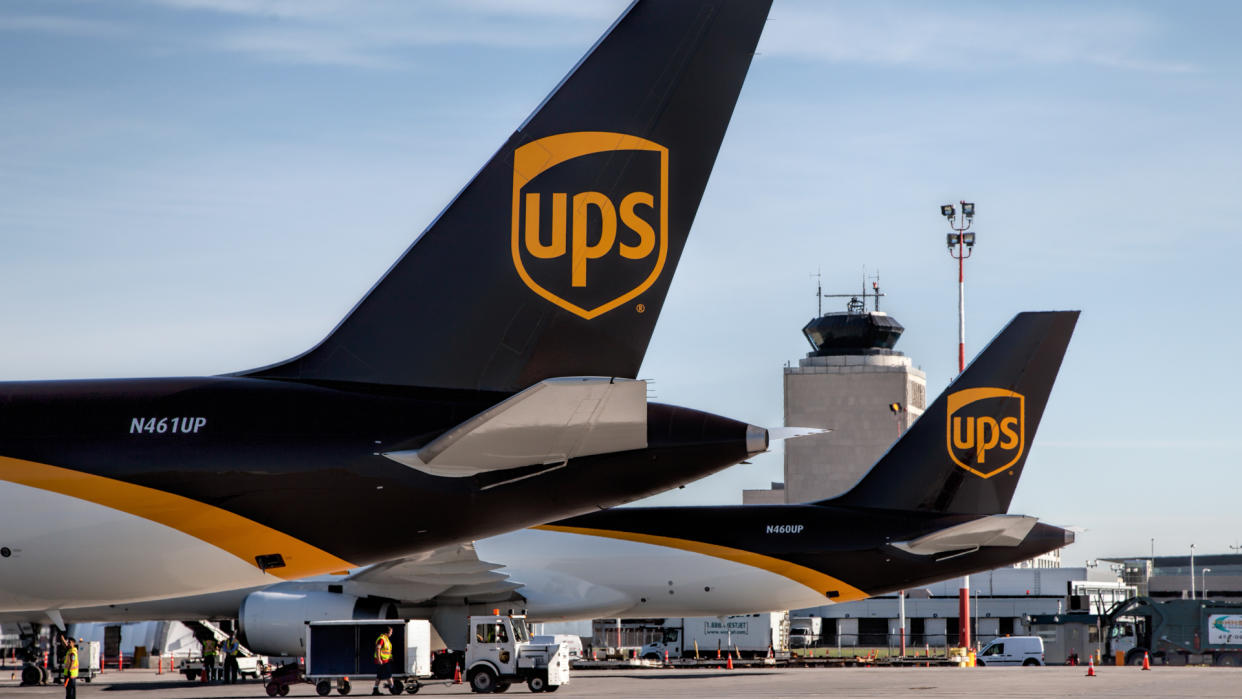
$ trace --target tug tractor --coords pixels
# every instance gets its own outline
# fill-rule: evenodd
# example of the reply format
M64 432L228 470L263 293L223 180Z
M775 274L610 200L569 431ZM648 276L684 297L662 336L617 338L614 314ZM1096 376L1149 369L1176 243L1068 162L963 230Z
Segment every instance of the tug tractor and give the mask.
M505 692L516 682L525 682L531 692L553 692L570 680L568 651L560 644L533 644L523 615L500 615L496 609L493 615L476 615L469 618L469 640L465 655L466 678L475 693Z

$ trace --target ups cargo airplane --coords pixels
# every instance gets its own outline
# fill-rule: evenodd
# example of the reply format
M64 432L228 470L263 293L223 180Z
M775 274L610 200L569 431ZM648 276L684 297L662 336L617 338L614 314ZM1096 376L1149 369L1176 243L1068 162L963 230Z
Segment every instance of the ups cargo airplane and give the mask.
M329 335L300 356L261 368L202 378L13 382L0 384L0 611L33 612L60 626L60 610L271 584L400 558L634 500L700 478L767 449L766 430L700 411L647 402L646 385L636 377L768 13L766 1L666 0L634 3Z
M238 618L247 644L256 651L273 655L301 655L305 621L341 618L419 617L432 619L447 647L464 648L465 614L495 606L524 607L535 622L610 617L712 616L798 608L856 600L1014 563L1073 543L1071 531L1007 512L1079 313L1075 312L1020 313L853 488L835 499L797 505L620 508L568 518L546 525L365 568L350 575L283 583L266 588L136 604L63 610L67 621Z

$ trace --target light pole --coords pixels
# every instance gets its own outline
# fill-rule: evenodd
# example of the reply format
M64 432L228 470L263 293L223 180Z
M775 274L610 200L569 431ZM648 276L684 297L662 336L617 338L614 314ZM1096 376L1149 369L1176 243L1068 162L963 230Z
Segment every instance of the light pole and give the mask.
M965 363L964 343L965 339L964 290L964 260L972 255L976 233L966 232L972 224L976 204L960 201L961 210L959 214L952 204L941 205L941 213L955 232L946 235L946 242L949 254L959 262L958 298L959 340L958 347L959 373L964 371Z
M975 204L963 201L959 202L961 209L960 214L952 204L941 205L940 211L954 232L946 235L946 242L949 254L958 261L958 313L959 327L958 360L959 374L964 372L965 365L964 260L972 254L976 233L966 232L971 226L975 212ZM970 581L968 575L964 577L959 593L959 620L961 645L966 648L971 647L970 610Z
M1207 600L1208 596L1208 590L1206 584L1206 574L1212 570L1209 566L1201 569L1201 574L1200 579L1202 590L1203 599Z
M1194 558L1195 544L1190 544L1190 572L1191 594L1191 598L1192 600L1197 598L1195 584Z

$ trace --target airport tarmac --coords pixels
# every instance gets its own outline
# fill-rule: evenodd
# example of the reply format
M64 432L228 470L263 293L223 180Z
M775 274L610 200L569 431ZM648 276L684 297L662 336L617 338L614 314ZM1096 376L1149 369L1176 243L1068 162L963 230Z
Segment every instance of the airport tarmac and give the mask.
M574 673L572 680L557 696L594 697L792 697L815 696L852 697L1166 697L1236 697L1242 694L1242 669L1194 667L1158 668L1148 673L1132 667L1099 667L1096 678L1085 677L1086 668L1057 666L1041 668L849 668L815 669L585 671ZM156 674L152 671L128 670L123 673L108 673L87 684L79 682L78 696L120 699L124 697L218 699L229 697L266 697L262 684L251 682L230 686L191 684L176 676ZM16 681L0 678L0 697L63 697L63 690L60 686L20 687ZM468 685L432 684L424 686L417 696L470 696ZM317 697L313 685L295 685L288 696ZM355 684L350 696L370 696L370 682ZM528 694L526 687L515 684L509 693Z

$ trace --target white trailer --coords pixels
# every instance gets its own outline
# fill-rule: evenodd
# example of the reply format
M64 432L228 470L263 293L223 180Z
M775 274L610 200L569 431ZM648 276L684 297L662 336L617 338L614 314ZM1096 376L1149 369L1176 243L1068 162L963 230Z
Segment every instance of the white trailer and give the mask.
M392 645L392 694L415 693L421 688L420 678L431 676L430 649L430 622L423 620L380 620L319 621L306 623L305 679L315 684L318 695L327 696L335 686L341 696L350 693L352 681L372 682L376 679L377 667L374 657L376 639L389 627L394 630L390 638Z
M771 651L774 655L784 656L789 651L790 625L788 611L721 617L698 617L666 620L662 639L646 645L641 652L643 658L656 660L663 659L666 651L669 658L693 658L698 657L706 659L729 653L744 657L763 657Z

